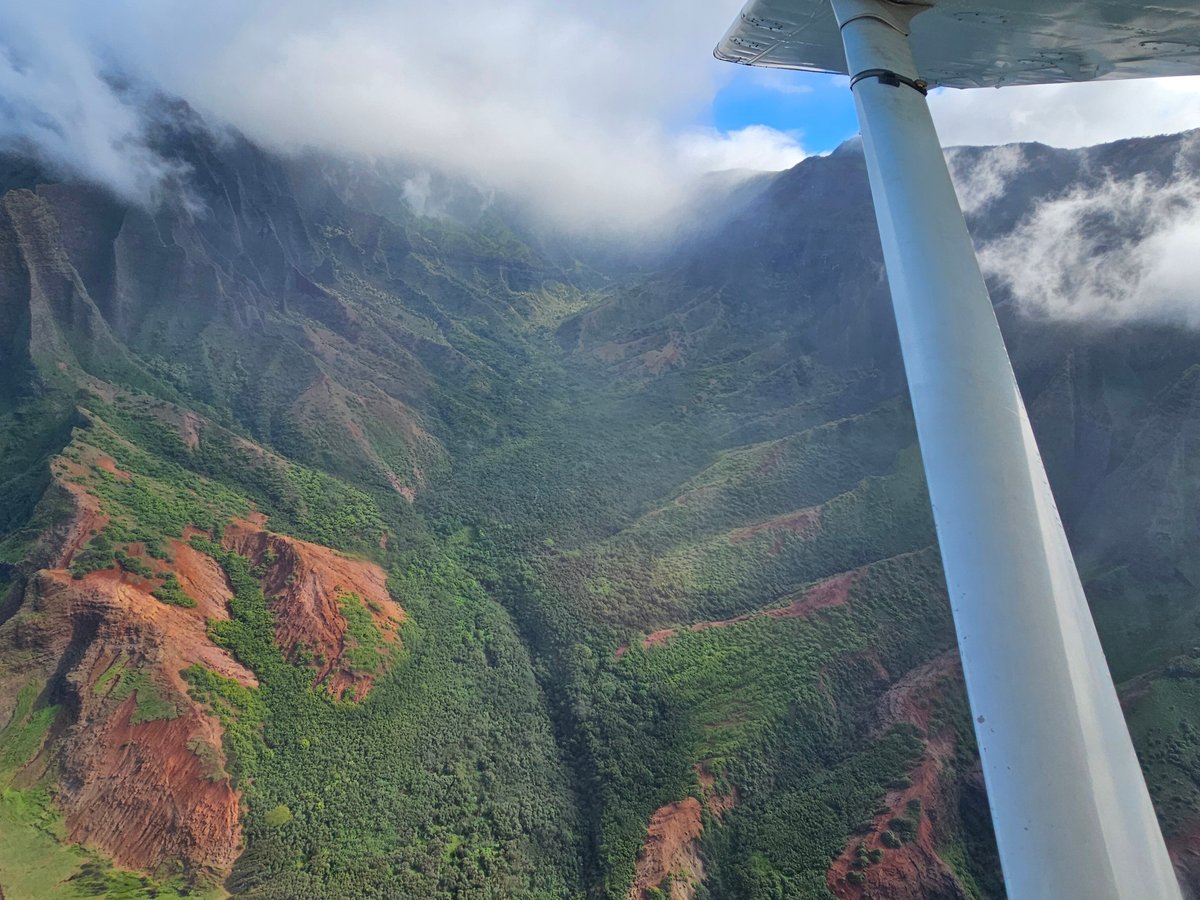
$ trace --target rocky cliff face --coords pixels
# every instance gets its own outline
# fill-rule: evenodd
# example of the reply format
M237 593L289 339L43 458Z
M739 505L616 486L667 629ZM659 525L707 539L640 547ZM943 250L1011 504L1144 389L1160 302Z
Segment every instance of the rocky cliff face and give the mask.
M58 567L37 570L26 582L24 606L0 628L0 643L8 657L29 660L9 674L17 682L45 684L45 695L63 708L34 757L16 776L16 784L30 784L52 772L71 839L101 849L122 866L150 870L178 862L199 873L228 871L241 849L239 796L226 772L221 725L189 696L180 672L197 663L248 686L257 684L252 673L207 639L207 620L227 619L228 586L215 563L178 540L170 547L174 562L155 570L173 573L196 605L190 608L168 605L151 595L151 580L113 567L74 578L68 568L79 551L71 538L58 555ZM87 507L97 501L85 493L67 534L103 525Z
M48 464L53 478L42 506L60 497L66 513L35 537L19 587L24 595L17 612L0 625L0 655L10 662L6 686L41 686L40 695L61 708L50 729L25 751L11 783L23 788L51 778L70 840L98 849L120 866L154 872L181 867L195 879L227 875L243 849L242 798L228 767L222 722L211 706L196 698L185 676L196 668L251 690L259 687L255 674L212 638L213 623L229 622L234 593L222 565L188 539L207 536L191 524L152 552L128 530L145 529L113 495L151 489L143 476L124 470L83 433ZM327 548L266 531L266 517L255 513L252 521L233 520L225 531L224 547L249 560L273 598L278 646L292 656L303 646L315 654L316 675L331 697L364 699L399 643L397 631L405 613L387 592L384 573L376 564L347 558ZM376 635L381 650L368 665L350 661L358 643ZM209 423L193 414L176 424L197 438ZM4 717L7 721L15 698L6 691ZM92 420L91 430L104 429L103 422ZM358 630L347 625L357 612Z
M248 559L262 574L261 580L274 614L275 640L287 656L308 659L316 670L315 680L339 700L350 694L357 701L365 698L385 662L382 658L373 665L355 664L354 652L361 649L347 617L366 617L379 634L378 640L384 657L394 649L405 613L387 592L385 572L376 564L347 558L324 547L272 533L262 527L265 521L235 521L224 530L223 546Z

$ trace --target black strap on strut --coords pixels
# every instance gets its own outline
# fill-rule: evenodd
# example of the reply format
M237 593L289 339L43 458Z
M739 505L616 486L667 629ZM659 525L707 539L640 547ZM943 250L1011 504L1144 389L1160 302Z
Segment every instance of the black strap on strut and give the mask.
M864 70L852 77L850 85L851 89L860 81L867 78L877 78L883 84L894 87L905 85L914 89L924 96L928 94L928 83L920 79L911 79L888 69L876 68Z

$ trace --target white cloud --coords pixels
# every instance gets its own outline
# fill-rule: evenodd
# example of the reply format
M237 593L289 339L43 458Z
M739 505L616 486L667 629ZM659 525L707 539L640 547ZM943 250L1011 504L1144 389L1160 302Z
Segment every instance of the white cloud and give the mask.
M1045 201L1010 234L983 247L979 257L985 270L1010 288L1016 301L1029 313L1058 319L1099 321L1114 323L1137 320L1200 327L1200 196L1200 175L1180 163L1174 177L1161 184L1142 174L1128 180L1110 180L1096 188Z
M818 77L810 75L803 75L791 70L764 68L750 68L751 78L756 85L778 93L793 95L801 95L812 94L816 89L815 85L818 81Z
M95 57L70 34L64 22L42 16L35 8L13 3L0 14L0 131L0 142L20 152L36 152L52 166L68 169L88 179L107 184L118 193L135 202L146 202L164 178L176 173L174 168L150 151L143 142L144 120L138 109L139 99L131 90L119 91L102 73Z
M116 0L40 0L0 3L0 147L37 147L44 157L144 201L171 172L145 145L137 99L112 88L114 78L184 98L213 122L228 122L267 147L285 151L310 148L346 155L407 158L418 169L445 171L523 198L561 221L643 225L686 200L689 188L706 167L783 168L805 154L795 136L759 127L726 134L694 129L735 67L713 61L710 49L737 13L734 0L672 0L593 2L586 0L444 0L438 4L414 0L290 0L283 4L260 0ZM932 102L945 143L1000 143L1032 139L1071 147L1123 136L1200 127L1200 79L941 93ZM842 79L763 70L752 75L754 85L777 92L823 92Z
M947 150L947 157L960 205L964 213L969 215L986 209L990 204L1004 195L1012 179L1018 176L1025 161L1025 149L1017 143L990 148L982 153L965 160L956 149Z
M761 125L754 125L733 132L723 133L712 130L687 132L678 139L680 158L688 169L698 172L733 170L776 171L792 167L804 159L807 155L797 135L783 132Z
M1200 127L1200 76L1055 85L1011 87L1001 89L941 90L931 95L931 108L943 145L989 145L1034 141L1065 148L1084 147L1129 137L1173 133Z
M153 181L154 171L137 161L146 155L135 113L106 84L100 73L116 71L185 99L207 117L231 124L258 142L283 151L306 148L367 157L402 156L421 166L456 173L533 201L561 219L621 222L654 216L682 201L697 169L707 165L763 166L800 157L793 140L754 130L724 137L686 133L733 67L713 61L710 50L737 11L727 0L659 0L652 4L521 0L501 4L480 0L354 0L336 5L318 0L289 0L287 4L233 0L114 0L103 5L74 0L43 0L36 4L0 4L0 33L24 54L21 64L7 66L0 139L32 141L59 161L119 187ZM28 126L38 109L44 128Z

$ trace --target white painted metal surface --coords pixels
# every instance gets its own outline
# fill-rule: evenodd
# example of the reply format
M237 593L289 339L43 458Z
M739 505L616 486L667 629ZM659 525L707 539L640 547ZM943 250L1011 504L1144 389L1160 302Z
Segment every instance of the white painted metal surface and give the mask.
M754 0L717 52L742 62L859 73L884 70L901 78L857 80L854 90L887 271L1006 885L1013 900L1178 900L1180 893L994 314L919 81L971 84L1162 74L1165 56L1124 62L1110 47L1161 47L1181 33L1200 35L1199 3L1146 6L1103 0L938 0L932 8L883 0ZM1081 63L1013 67L1009 63L1036 47L1101 48ZM754 47L740 37L765 30L779 37L770 47ZM948 42L950 32L971 38L940 46L928 44L931 34ZM988 21L998 8L1012 11L1012 21ZM1188 50L1187 68L1200 71L1200 56Z
M1180 894L1000 332L924 97L915 89L866 78L854 88L889 281L1007 890L1015 900L1081 898L1092 900L1167 900ZM878 0L833 0L833 7L848 20L841 33L851 72L883 68L914 79L919 77L905 38L903 17L886 22L861 10L886 7Z
M1195 0L1160 0L1151 4L1121 0L927 0L931 8L913 22L910 46L921 77L933 86L974 87L1193 74L1200 74L1200 3ZM751 0L714 52L719 59L744 64L848 74L829 0Z

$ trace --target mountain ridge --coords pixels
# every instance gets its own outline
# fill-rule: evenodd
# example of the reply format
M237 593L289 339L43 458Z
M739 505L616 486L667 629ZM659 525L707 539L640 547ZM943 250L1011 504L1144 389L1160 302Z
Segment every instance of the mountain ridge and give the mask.
M0 215L0 321L12 337L0 359L0 784L0 835L28 847L50 886L0 858L0 884L8 896L158 896L1002 897L966 707L861 157L852 146L737 190L715 189L705 225L637 260L538 231L504 200L443 183L453 215L419 216L404 198L408 170L308 158L279 160L235 136L216 140L194 119L161 139L187 181L180 201L144 211L7 157ZM1194 555L1192 413L1199 337L1165 324L1056 322L1032 317L998 274L991 283L1006 336L1164 826L1189 880L1200 785ZM1194 133L1077 151L958 149L950 156L982 247L1014 232L1042 204L1116 180L1169 178L1196 157ZM140 814L95 820L99 784Z

